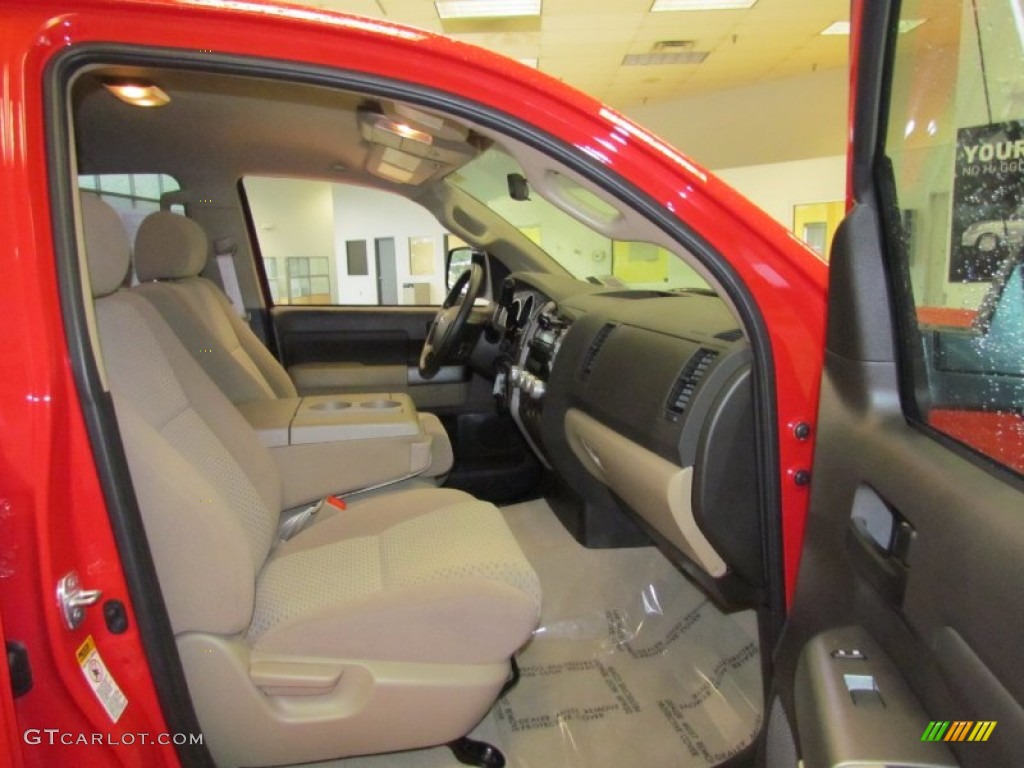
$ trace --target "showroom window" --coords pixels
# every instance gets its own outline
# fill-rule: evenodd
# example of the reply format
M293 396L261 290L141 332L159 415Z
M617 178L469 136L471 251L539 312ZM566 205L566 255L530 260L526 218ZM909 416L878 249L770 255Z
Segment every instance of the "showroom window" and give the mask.
M903 258L909 338L903 355L914 386L907 388L911 416L1019 473L1024 473L1024 120L1023 13L1017 0L936 3L908 0L902 3L894 60L885 139L886 154L892 168L895 199L889 207L890 249Z
M398 195L363 187L313 180L248 176L242 181L272 298L275 304L401 306L440 305L445 293L445 254L452 238L426 209Z
M143 219L150 214L161 209L161 200L164 194L180 190L180 186L174 178L165 174L100 174L98 175L81 175L78 179L79 188L97 193L118 212L121 217L131 241L134 241L135 234ZM173 212L184 214L184 207L178 204L170 207Z

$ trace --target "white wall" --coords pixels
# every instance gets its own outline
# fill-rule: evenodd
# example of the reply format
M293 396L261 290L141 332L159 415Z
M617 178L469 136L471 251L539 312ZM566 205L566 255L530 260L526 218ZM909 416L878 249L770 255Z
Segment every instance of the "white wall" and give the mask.
M839 155L786 162L756 165L716 170L715 174L768 213L787 228L792 230L794 205L804 203L841 201L845 199L846 177L846 155Z
M260 244L264 256L279 258L291 256L329 257L333 255L334 244L331 214L331 184L316 181L269 179L248 177L245 182L247 196L258 224Z
M245 179L245 188L256 226L260 249L264 258L280 259L279 268L280 274L284 274L284 259L288 257L328 258L333 268L334 256L334 235L331 194L331 185L326 182L305 180L249 177ZM331 285L336 286L335 273L332 268Z
M335 225L334 233L340 304L377 304L376 269L374 254L374 239L381 237L394 237L400 304L402 301L402 286L411 283L429 283L431 304L440 304L444 298L444 236L446 232L432 214L420 206L396 195L368 188L333 184L333 217ZM409 238L425 236L434 238L434 272L432 276L409 275ZM349 276L347 272L346 243L350 240L366 240L369 272L368 276Z

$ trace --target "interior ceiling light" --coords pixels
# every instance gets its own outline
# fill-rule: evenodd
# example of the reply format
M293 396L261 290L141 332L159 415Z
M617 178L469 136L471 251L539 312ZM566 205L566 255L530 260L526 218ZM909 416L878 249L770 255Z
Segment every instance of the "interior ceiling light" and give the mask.
M118 99L132 106L147 107L157 107L167 105L170 101L169 95L156 85L147 81L110 80L103 83L104 87Z
M819 34L825 36L846 36L851 34L851 23L848 21L836 21L824 29ZM926 21L926 19L901 19L898 24L898 33L903 34L915 29Z
M406 123L392 120L382 114L365 111L361 111L358 118L361 135L369 142L399 149L414 150L416 154L425 155L428 151L429 146L434 143L434 137L430 134L417 129ZM419 144L420 148L416 148L411 145Z
M436 0L435 7L440 19L493 18L501 18L531 16L539 16L541 12L541 0Z
M758 0L655 0L651 8L651 12L691 11L750 9Z
M649 66L691 64L699 64L707 58L709 52L701 51L688 51L675 53L660 53L630 54L625 56L622 61L622 66Z
M425 144L431 144L434 138L429 134L418 130L405 123L391 123L390 127L392 131L405 138Z

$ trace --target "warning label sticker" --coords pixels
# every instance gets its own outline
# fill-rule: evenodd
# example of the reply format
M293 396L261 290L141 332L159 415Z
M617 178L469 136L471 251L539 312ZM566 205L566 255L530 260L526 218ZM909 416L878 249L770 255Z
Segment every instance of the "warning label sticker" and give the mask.
M93 637L90 634L77 650L77 659L83 673L91 688L113 722L117 722L129 703L103 661L96 647Z

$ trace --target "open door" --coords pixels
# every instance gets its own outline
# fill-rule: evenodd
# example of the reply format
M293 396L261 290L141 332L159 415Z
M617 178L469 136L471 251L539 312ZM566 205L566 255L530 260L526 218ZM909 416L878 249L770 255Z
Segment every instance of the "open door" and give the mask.
M875 0L854 3L855 101L849 213L836 238L831 259L829 322L808 527L791 617L778 656L777 694L768 737L767 764L818 766L1007 766L1024 764L1024 666L1020 659L1024 628L1024 278L1021 258L1024 190L1024 15L1018 0Z

